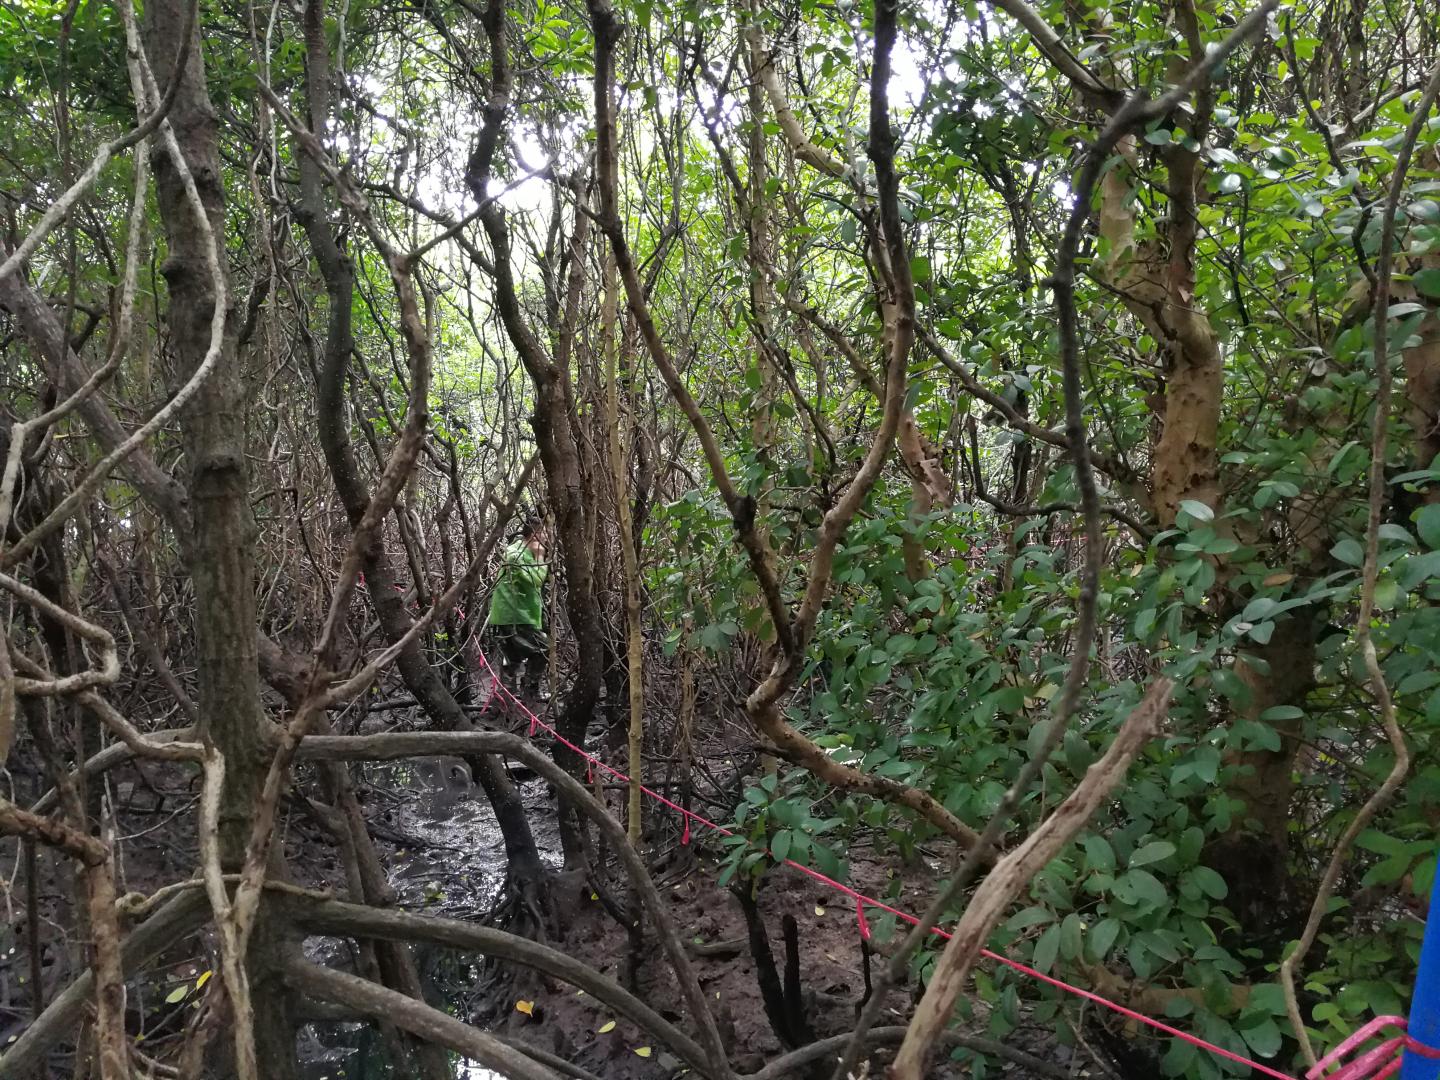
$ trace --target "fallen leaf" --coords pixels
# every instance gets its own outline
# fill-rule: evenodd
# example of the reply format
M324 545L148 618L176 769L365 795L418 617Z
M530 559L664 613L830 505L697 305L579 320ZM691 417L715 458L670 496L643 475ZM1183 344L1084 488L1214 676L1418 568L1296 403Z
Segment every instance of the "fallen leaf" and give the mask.
M515 1010L526 1015L534 1017L534 1005L532 1001L523 1000L517 1000L515 1006Z
M213 974L213 970L207 970L200 975L195 985L195 989L198 990L204 987L211 978Z
M649 1058L652 1052L651 1048L648 1046L636 1047L633 1053L643 1058Z
M598 1033L603 1034L608 1033L616 1027L616 1021L610 1020L603 1025L598 1029Z
M821 905L817 904L814 909L816 916L824 916L827 910Z
M1282 572L1269 575L1262 580L1262 585L1266 587L1271 587L1285 584L1294 579L1293 573Z
M165 999L166 1004L174 1004L183 1000L186 996L189 990L188 986L181 985L170 992Z

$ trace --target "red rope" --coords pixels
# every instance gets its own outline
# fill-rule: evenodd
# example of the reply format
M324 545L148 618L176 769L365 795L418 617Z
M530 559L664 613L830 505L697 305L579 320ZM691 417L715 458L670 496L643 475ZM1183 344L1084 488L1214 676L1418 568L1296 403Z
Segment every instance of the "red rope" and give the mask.
M1088 1001L1216 1055L1247 1066L1274 1080L1295 1080L1292 1076L1230 1051L1096 994L1053 977L987 949L981 949L981 955L1031 978ZM565 738L543 721L501 683L477 644L477 658L492 677L492 695L496 690L517 707L529 719L529 736L533 738L539 728L588 762L590 770L597 766L626 784L632 783L631 778ZM866 906L888 913L913 926L921 921L916 917L860 892L822 873L787 858L780 862L855 900L858 927L862 938L869 940L870 928L865 916ZM691 820L725 836L735 835L732 831L689 810L641 784L639 789L652 799L681 814L685 824L684 842L688 841ZM952 935L934 926L930 932L948 941Z

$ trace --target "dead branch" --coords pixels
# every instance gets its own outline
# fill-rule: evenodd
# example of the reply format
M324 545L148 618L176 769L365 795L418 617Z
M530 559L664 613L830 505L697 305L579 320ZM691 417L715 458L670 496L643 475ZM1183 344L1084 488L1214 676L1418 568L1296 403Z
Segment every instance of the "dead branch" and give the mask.
M1098 807L1123 780L1129 765L1156 733L1168 709L1173 684L1160 678L1123 724L1104 756L1090 767L1078 785L1054 812L1029 835L1023 844L1001 859L986 877L963 915L935 968L889 1074L892 1080L923 1080L931 1050L941 1031L949 1023L956 998L994 927L1009 906L1034 877L1086 823Z

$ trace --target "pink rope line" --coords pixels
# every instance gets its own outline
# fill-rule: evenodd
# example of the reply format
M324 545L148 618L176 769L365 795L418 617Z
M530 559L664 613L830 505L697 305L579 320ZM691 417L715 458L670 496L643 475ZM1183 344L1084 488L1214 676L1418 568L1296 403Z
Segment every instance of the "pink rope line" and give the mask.
M988 949L982 949L980 955L1030 978L1093 1003L1213 1054L1250 1067L1262 1075L1280 1080L1295 1080L1292 1076L1235 1053L1092 992L1053 977ZM597 766L623 783L632 783L631 778L562 736L550 725L541 720L500 681L477 643L476 652L479 662L491 676L492 694L497 691L517 707L529 720L529 738L542 729L588 762L590 771ZM860 936L868 941L871 935L864 911L868 907L893 915L912 926L919 925L919 918L858 891L818 871L787 858L779 861L855 901ZM733 831L681 806L640 783L640 790L654 800L682 815L685 825L682 843L688 843L691 820L725 836L736 836ZM952 935L936 926L930 932L949 941Z
M1401 1069L1403 1062L1400 1051L1407 1050L1425 1058L1433 1059L1440 1058L1440 1050L1421 1043L1408 1034L1406 1018L1398 1016L1380 1016L1369 1022L1346 1039L1306 1073L1306 1080L1318 1080L1329 1067L1339 1064L1344 1057L1386 1029L1396 1029L1400 1034L1384 1041L1331 1073L1325 1080L1386 1080Z

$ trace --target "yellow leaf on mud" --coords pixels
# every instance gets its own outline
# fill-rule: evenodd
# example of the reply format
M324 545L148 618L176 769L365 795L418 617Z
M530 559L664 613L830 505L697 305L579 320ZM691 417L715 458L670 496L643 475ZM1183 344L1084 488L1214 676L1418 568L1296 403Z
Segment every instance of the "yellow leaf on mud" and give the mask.
M817 904L814 909L816 916L824 916L827 910L821 905Z
M650 1058L652 1051L649 1046L643 1046L641 1047L635 1048L634 1053L643 1058Z
M598 1029L598 1033L603 1034L610 1032L616 1027L616 1021L610 1020L603 1025Z
M207 970L200 975L195 985L196 990L203 988L213 975L213 970Z
M521 999L516 1001L515 1008L516 1011L533 1017L534 1013L534 1006L533 1002Z

